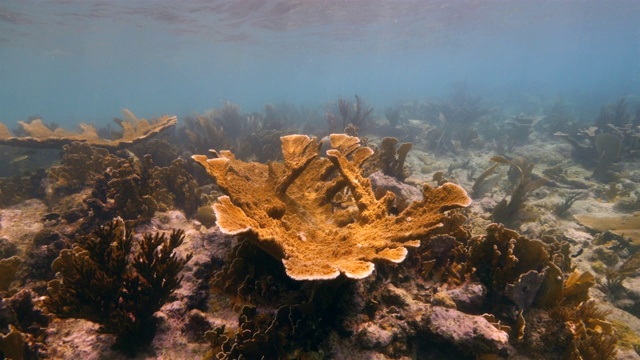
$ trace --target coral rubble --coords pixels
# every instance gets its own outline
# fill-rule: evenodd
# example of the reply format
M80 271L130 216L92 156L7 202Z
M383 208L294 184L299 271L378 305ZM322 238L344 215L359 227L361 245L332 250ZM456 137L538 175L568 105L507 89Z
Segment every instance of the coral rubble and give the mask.
M378 259L400 262L406 258L407 248L419 245L419 241L441 225L445 211L468 206L471 202L465 190L454 184L446 184L435 189L427 185L423 187L424 200L412 204L397 216L390 215L390 208L395 196L389 192L379 200L375 198L369 180L360 175L362 163L374 152L369 148L360 146L358 138L334 133L331 138L332 149L327 151L327 157L320 157L318 140L304 135L294 135L281 137L284 163L274 162L269 164L247 163L238 160L228 151L220 151L217 158L209 159L203 155L195 155L193 159L203 165L225 193L214 206L218 225L221 231L228 234L252 233L256 238L256 244L283 262L288 275L298 280L332 279L343 273L348 277L357 279L369 276L374 270L373 260ZM346 188L351 194L355 207L345 209L334 203L337 194Z

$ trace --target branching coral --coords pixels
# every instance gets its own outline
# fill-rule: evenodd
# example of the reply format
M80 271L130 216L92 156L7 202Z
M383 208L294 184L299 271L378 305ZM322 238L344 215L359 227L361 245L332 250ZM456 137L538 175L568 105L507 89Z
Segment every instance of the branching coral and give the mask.
M391 137L386 137L381 141L378 157L378 165L385 175L394 177L400 181L404 181L410 174L410 172L404 165L408 153L412 147L411 143L406 142L397 147L398 139Z
M46 172L41 169L33 173L27 173L22 176L15 176L7 178L0 178L0 207L4 207L16 204L30 198L41 198L45 197L45 192L41 184L46 177Z
M492 221L502 223L511 228L518 223L525 214L523 213L525 202L529 193L544 185L547 180L546 178L539 178L533 179L532 174L534 164L523 160L509 160L500 156L492 157L492 160L498 163L510 165L510 177L516 178L517 184L512 191L509 201L506 198L496 205L492 214Z
M389 123L389 125L391 129L395 129L400 122L401 110L402 109L398 106L394 106L396 107L392 107L385 110L385 117Z
M12 256L12 257L0 260L0 291L7 291L10 285L15 279L16 273L21 263L22 265L22 259L17 256Z
M200 191L196 182L186 169L184 160L179 158L173 161L169 167L160 167L154 166L150 155L146 155L141 161L118 159L114 166L109 167L96 182L93 193L93 198L86 201L96 217L107 217L120 216L127 220L147 221L152 218L156 211L177 207L184 210L188 215L195 213L201 204Z
M327 151L327 157L320 157L318 140L301 134L281 137L284 162L273 162L269 164L247 163L238 160L228 151L220 151L217 158L209 159L203 155L193 156L194 160L202 164L227 196L221 196L214 207L220 231L229 234L254 234L256 244L283 262L288 276L300 280L329 279L338 277L342 273L348 277L357 279L369 276L374 270L373 260L377 259L400 262L405 259L408 247L419 246L419 241L441 225L445 211L468 206L471 201L464 189L454 184L447 184L435 189L427 185L423 187L424 200L413 203L397 216L390 215L390 211L394 196L390 192L378 200L374 196L369 180L360 175L362 163L372 155L372 149L359 145L359 139L335 133L331 137L332 149ZM355 207L352 216L333 207L334 196L347 187L353 196Z
M116 165L119 159L115 156L110 154L108 150L85 143L79 142L73 142L63 146L64 153L60 165L52 167L49 171L48 175L50 179L54 181L53 189L57 192L71 192L79 190L85 186L93 184L98 177L109 167Z
M201 204L200 195L200 191L198 185L189 172L185 169L185 162L181 157L173 161L169 167L153 167L149 170L150 174L151 189L158 202L169 208L179 208L184 210L187 215L194 214ZM149 168L152 164L151 159L148 155L144 160Z
M562 307L557 309L555 313L559 320L562 320L566 331L570 334L571 338L565 353L565 358L570 359L582 359L587 360L608 359L612 359L616 357L617 350L616 345L618 340L613 325L604 319L611 313L608 311L598 309L594 300L581 302L577 307Z
M628 124L630 124L633 119L632 115L627 112L627 104L624 97L614 104L609 104L601 108L601 112L596 120L595 125L597 127L604 130L611 125L617 127L623 127Z
M31 291L23 289L10 297L0 296L0 357L4 356L9 359L34 359L45 358L46 352L44 341L46 335L45 331L50 319L34 304L34 295Z
M566 194L564 199L561 203L555 204L553 212L558 216L562 216L566 215L567 211L571 208L576 201L584 199L588 193L581 191L576 192L570 192Z
M529 136L537 122L538 122L544 117L538 116L532 116L518 115L512 117L505 122L505 124L510 126L511 128L509 136L515 141L520 144L525 144L528 140Z
M139 119L128 110L123 109L124 120L115 118L114 121L121 127L122 131L116 139L106 139L99 136L97 131L92 125L80 124L81 133L70 132L60 128L53 130L44 124L41 119L36 119L28 123L19 121L20 128L29 136L15 137L6 126L0 123L0 143L15 146L57 148L76 141L88 143L95 146L117 149L132 145L151 137L177 124L177 117L166 115L154 120Z
M113 200L112 209L120 216L127 220L132 220L145 221L150 219L158 208L157 202L153 195L150 179L150 166L143 166L139 168L129 161L123 159L119 161L117 166L109 168L104 174L107 182L107 193L104 202L107 203L106 198Z
M476 270L476 275L490 289L490 295L507 296L521 309L525 309L531 306L544 280L547 265L550 257L545 245L542 241L531 240L497 224L492 224L487 229L487 236L471 239L469 261Z
M131 256L134 240L132 231L125 228L123 219L116 219L107 225L96 229L92 235L80 238L75 246L69 250L64 250L51 266L58 274L59 278L49 282L46 304L49 309L61 316L82 318L99 323L103 332L116 334L118 345L129 345L149 340L153 335L154 324L152 316L165 303L181 281L180 272L191 256L179 257L174 250L183 243L184 235L183 231L173 231L168 238L163 234L145 234Z
M185 145L189 151L197 153L207 151L212 144L219 146L230 146L229 140L225 138L224 130L220 124L214 123L213 119L208 117L205 115L196 115L193 117L189 117L185 118L185 126L179 130L184 132L184 136L181 137L188 140Z

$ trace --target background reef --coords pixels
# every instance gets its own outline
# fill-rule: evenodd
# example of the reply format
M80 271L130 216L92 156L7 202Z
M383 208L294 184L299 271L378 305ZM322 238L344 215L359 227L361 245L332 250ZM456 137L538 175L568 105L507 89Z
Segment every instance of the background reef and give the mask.
M117 130L85 127L81 133L59 130L39 119L21 124L24 131L5 132L2 163L9 164L0 180L0 351L6 358L21 359L88 357L133 358L443 359L504 358L539 359L640 359L639 229L640 111L630 110L639 105L623 99L584 119L574 115L557 101L526 115L492 107L460 88L445 100L411 101L380 110L359 96L330 103L322 113L281 105L266 105L263 112L244 113L235 103L182 119L166 116L144 121L126 110ZM57 150L59 156L39 156L42 146ZM36 136L26 129L49 128Z

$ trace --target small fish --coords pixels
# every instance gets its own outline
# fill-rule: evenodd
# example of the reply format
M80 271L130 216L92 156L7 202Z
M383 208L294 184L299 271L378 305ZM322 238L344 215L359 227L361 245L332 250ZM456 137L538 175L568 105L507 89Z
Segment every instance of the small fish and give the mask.
M20 155L11 160L10 164L18 163L27 159L32 155L36 153L35 152L34 150L28 150L26 151L25 151Z
M121 150L116 151L116 155L129 160L131 161L134 167L141 169L142 167L142 163L138 156L137 156L132 152L129 150L125 149L121 149Z
M330 136L328 135L324 137L319 141L320 145L320 150L319 148L320 154L325 154L326 152L326 150L331 149L331 143Z

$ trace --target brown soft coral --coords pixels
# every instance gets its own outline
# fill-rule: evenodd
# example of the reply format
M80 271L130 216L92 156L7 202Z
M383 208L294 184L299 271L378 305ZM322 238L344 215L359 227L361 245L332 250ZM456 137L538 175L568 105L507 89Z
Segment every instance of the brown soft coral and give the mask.
M218 225L222 232L229 234L250 233L254 235L256 244L283 262L287 273L292 279L303 280L332 279L343 273L348 277L358 279L369 276L374 270L373 259L383 259L398 263L405 259L407 252L406 247L417 247L419 241L441 225L445 211L468 206L471 201L464 189L452 183L435 188L423 186L424 200L412 204L395 217L389 213L395 195L389 192L380 199L376 199L369 180L361 176L361 165L373 154L370 148L360 146L358 138L334 133L331 137L332 149L327 151L327 157L321 157L319 151L320 145L316 139L301 134L281 137L284 162L274 162L267 164L239 162L229 151L218 152L218 158L210 159L203 155L195 155L194 159L205 167L208 173L216 179L219 186L229 196L221 196L214 206ZM350 211L352 220L346 221L340 205L336 206L336 195L347 188L355 204Z

